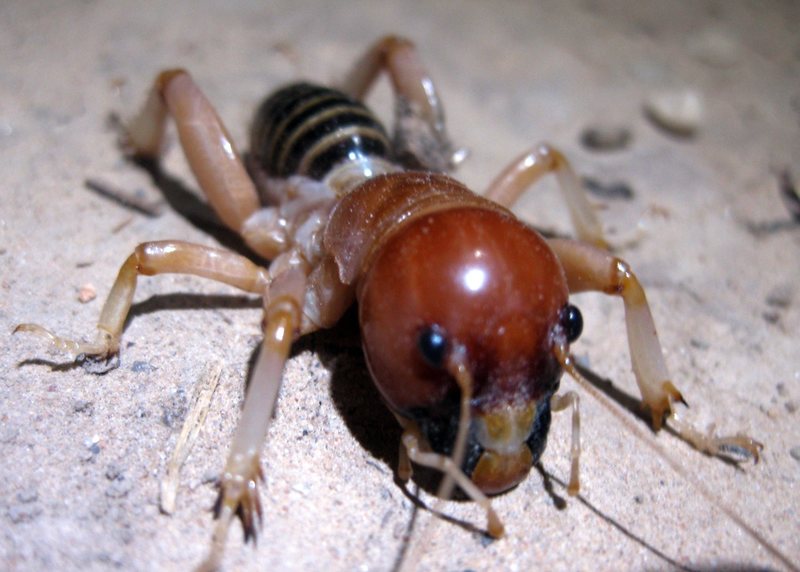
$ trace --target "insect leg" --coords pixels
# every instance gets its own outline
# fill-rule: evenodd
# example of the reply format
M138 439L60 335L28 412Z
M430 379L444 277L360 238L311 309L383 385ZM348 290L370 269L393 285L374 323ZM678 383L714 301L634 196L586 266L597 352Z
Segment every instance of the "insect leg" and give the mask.
M386 71L389 75L394 90L397 95L408 100L418 107L420 117L431 124L443 124L443 111L440 99L427 70L421 60L414 44L409 39L389 35L380 39L371 46L355 64L342 84L342 90L349 95L360 100L364 98L371 88L381 71Z
M580 428L579 395L574 391L569 391L559 395L554 395L551 399L551 408L553 412L558 412L568 408L572 408L572 425L571 448L570 452L571 462L570 478L567 490L569 495L573 496L577 495L580 489L579 470L579 464L581 448L580 445Z
M372 45L356 63L341 85L342 91L359 100L364 99L382 70L387 72L396 96L396 143L402 159L405 163L407 154L420 166L433 171L449 171L456 167L467 155L466 149L455 150L446 134L444 111L438 92L413 43L407 39L395 36L385 36Z
M406 428L402 437L402 445L409 459L414 462L440 471L453 480L464 492L468 497L478 504L486 511L488 523L487 527L489 535L495 538L501 538L504 533L504 526L492 506L491 501L461 470L450 457L436 453L422 450L420 438L415 430L406 423Z
M252 263L249 259L224 250L178 241L157 241L140 244L121 267L116 280L104 305L98 322L96 340L91 343L83 343L59 337L39 325L33 324L19 324L14 332L31 332L46 338L58 349L76 357L83 356L94 362L103 362L115 357L119 350L119 340L130 309L139 275L151 275L169 273L191 274L224 283L252 293L264 294L270 281L267 270Z
M664 359L653 319L643 288L627 263L603 250L578 241L561 239L554 239L548 242L559 258L565 272L570 292L597 291L622 297L625 309L627 334L633 369L645 406L650 409L654 430L660 429L665 413L672 429L695 448L712 455L731 453L752 457L758 460L762 445L746 435L723 437L701 433L680 417L673 406L676 401L685 403L681 394L671 381Z
M562 194L568 206L572 222L578 236L583 241L588 242L602 248L607 248L601 225L576 174L568 161L561 152L546 144L540 144L524 152L508 165L492 182L484 193L486 197L506 207L511 207L525 191L547 173L555 174Z
M213 571L219 567L231 521L235 515L240 518L244 530L245 540L256 539L257 528L262 518L262 509L259 495L258 482L264 480L259 457L273 413L281 382L283 368L294 337L300 326L308 272L304 265L294 265L285 268L274 276L265 299L264 316L264 337L247 392L241 418L234 437L224 471L219 482L220 491L215 508L215 515L218 520L212 539L211 551L200 569Z
M123 147L133 156L155 160L161 152L167 116L171 116L175 121L184 153L197 181L214 209L226 225L238 233L247 219L260 208L257 191L244 166L234 143L217 113L186 71L181 69L164 70L157 76L144 106L137 116L125 126L126 130L123 139Z

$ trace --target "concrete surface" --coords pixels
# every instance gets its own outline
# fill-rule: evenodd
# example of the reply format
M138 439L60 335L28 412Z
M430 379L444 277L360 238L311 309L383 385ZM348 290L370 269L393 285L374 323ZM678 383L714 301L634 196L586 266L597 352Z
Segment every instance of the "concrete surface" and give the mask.
M666 432L656 437L672 456L799 566L800 560L800 361L796 344L800 315L800 232L780 198L778 174L787 168L797 178L800 155L800 5L794 2L468 2L456 3L195 2L194 3L4 1L0 7L0 331L8 333L0 360L0 568L7 570L186 570L204 558L212 528L213 479L222 467L237 417L249 360L259 338L257 304L227 288L183 276L141 280L133 318L125 332L121 368L101 377L67 365L34 337L9 335L17 322L39 322L67 336L88 337L119 266L138 241L174 237L214 245L216 239L171 208L151 219L91 193L83 184L89 176L155 201L162 196L147 173L123 161L108 123L109 114L135 111L157 69L175 64L190 68L239 142L255 105L273 86L301 77L327 82L340 76L371 40L392 31L416 40L445 98L452 137L473 152L458 177L479 190L521 149L543 139L561 147L581 172L605 184L623 180L634 191L633 200L598 200L611 238L637 271L649 294L673 377L692 406L688 414L702 428L714 422L721 433L747 432L765 443L763 463L738 469L697 453ZM265 447L264 526L257 550L243 546L237 524L225 559L228 570L413 570L548 570L785 569L587 395L582 401L584 450L581 498L569 500L562 485L568 474L568 416L556 416L543 466L553 480L550 494L539 472L494 502L507 527L508 537L491 543L469 526L484 527L484 516L472 502L449 502L439 507L455 524L416 508L393 479L398 431L372 391L358 350L340 330L304 341L288 365L279 410ZM575 351L597 374L634 393L619 301L584 295L577 299L588 323ZM209 364L225 364L209 417L182 474L177 511L170 517L158 513L158 488L194 387ZM686 87L703 97L705 114L696 137L682 140L651 124L641 110L650 93ZM569 233L569 221L549 181L520 204L519 215L544 227ZM628 148L595 153L579 144L582 130L597 124L623 125L633 133ZM164 159L164 172L190 190L197 189L175 144ZM383 85L372 102L386 116L388 93ZM98 298L81 304L78 291L89 284Z

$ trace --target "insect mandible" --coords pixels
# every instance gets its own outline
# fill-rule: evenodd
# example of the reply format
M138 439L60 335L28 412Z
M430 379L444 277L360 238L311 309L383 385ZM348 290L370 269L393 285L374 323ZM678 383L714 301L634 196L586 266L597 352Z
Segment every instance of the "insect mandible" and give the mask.
M559 151L543 143L521 153L479 196L447 175L466 155L448 140L440 96L411 41L390 35L369 48L337 90L301 82L279 89L262 103L252 124L249 159L244 162L217 114L186 71L177 69L160 72L141 112L125 128L124 147L131 156L156 159L161 152L167 117L174 119L186 158L205 196L224 224L239 234L250 249L271 262L267 269L236 253L175 240L141 243L123 264L98 320L96 338L91 344L62 338L35 324L20 324L15 331L34 332L85 363L105 363L116 358L139 275L187 273L227 284L263 297L263 338L242 414L219 485L215 529L207 569L219 565L232 519L239 516L247 538L255 537L260 516L260 454L278 394L283 368L294 339L336 323L357 300L363 347L370 373L385 402L403 428L398 475L408 480L413 462L442 472L441 497L449 497L455 485L486 511L489 536L501 537L505 529L489 498L522 482L545 448L552 411L572 411L571 495L579 491L579 402L577 392L558 393L562 371L578 376L569 349L583 329L580 312L568 299L570 293L595 291L623 298L633 371L656 430L666 421L692 446L711 455L734 452L757 459L761 445L747 436L718 437L701 433L676 416L675 405L683 396L670 380L644 291L629 265L609 252L599 222L571 166ZM508 210L527 188L548 173L556 177L579 239L545 239ZM395 128L392 137L361 101L382 72L387 72L395 95Z

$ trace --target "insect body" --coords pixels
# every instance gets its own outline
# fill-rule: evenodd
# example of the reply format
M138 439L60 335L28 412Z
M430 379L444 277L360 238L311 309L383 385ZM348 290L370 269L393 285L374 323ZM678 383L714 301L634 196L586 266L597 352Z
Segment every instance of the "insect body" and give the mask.
M760 445L744 435L727 438L703 435L674 417L674 403L683 399L669 377L644 293L629 266L606 251L601 228L570 166L559 152L545 145L532 147L508 166L481 197L445 174L465 156L449 143L438 94L410 41L388 36L369 49L337 91L302 83L282 88L261 104L252 128L248 171L216 113L184 70L161 72L142 112L128 125L125 144L133 155L158 157L167 115L175 120L183 149L201 188L224 223L242 236L249 247L272 263L266 269L237 254L176 240L140 244L123 265L98 322L97 339L91 344L63 339L36 325L22 324L17 330L39 333L58 347L86 360L103 361L115 356L138 276L177 272L210 278L264 297L264 340L254 368L241 419L220 484L216 528L207 567L218 566L232 517L240 516L247 537L254 536L261 513L258 486L261 474L259 455L279 389L284 362L295 337L335 324L357 298L364 350L375 384L403 428L399 476L410 477L411 461L443 472L440 494L447 497L455 485L487 511L489 534L501 537L504 528L487 495L502 492L523 480L544 449L552 412L570 408L574 417L570 493L578 491L578 396L573 392L557 393L563 370L577 376L568 349L583 327L580 313L568 300L569 293L592 290L620 296L625 304L629 343L637 383L657 429L666 417L678 433L699 449L714 454L733 450L757 457ZM580 240L546 240L507 210L524 190L547 172L557 176ZM395 134L391 137L360 101L383 70L388 73L397 97Z

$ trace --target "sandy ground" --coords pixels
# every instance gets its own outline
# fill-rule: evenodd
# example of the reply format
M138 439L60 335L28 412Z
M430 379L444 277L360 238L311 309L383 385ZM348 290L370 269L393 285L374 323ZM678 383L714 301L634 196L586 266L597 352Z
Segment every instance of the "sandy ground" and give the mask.
M335 81L371 40L390 31L415 39L444 95L452 137L473 151L458 177L479 191L517 152L544 139L563 149L580 172L606 185L623 181L634 192L630 200L596 197L609 235L646 285L673 377L692 406L688 415L702 429L715 422L720 433L744 431L764 442L763 463L736 468L699 454L666 432L656 438L678 462L800 567L800 360L796 346L800 312L800 232L780 196L780 172L800 177L800 40L796 34L800 5L790 2L508 2L418 3L228 2L169 3L4 1L0 7L0 331L7 333L0 362L0 564L3 570L187 569L203 560L212 528L213 479L222 468L243 395L243 382L259 338L259 304L225 287L178 275L142 280L124 338L121 368L101 377L71 366L32 336L9 336L17 322L39 322L65 335L88 338L120 263L140 241L175 237L213 245L219 238L167 206L157 218L139 214L89 192L83 182L91 177L157 202L164 197L147 173L123 160L107 117L133 112L158 69L179 64L191 70L233 133L243 143L252 108L271 88L294 78ZM429 493L394 483L398 430L373 391L358 349L346 329L305 339L287 366L278 413L264 450L264 525L257 549L242 546L238 524L232 533L225 567L231 570L412 570L786 569L586 395L583 400L583 491L578 499L567 498L569 416L556 416L543 463L552 491L537 470L519 487L493 501L509 533L494 543L479 534L485 517L473 502L449 502L439 508L456 523L434 517L411 499L433 506ZM594 372L633 394L620 301L587 294L577 298L586 319L585 334L574 350ZM177 510L171 517L159 513L158 489L196 384L213 364L222 364L222 378L203 429L181 476ZM679 138L652 124L641 111L648 94L689 88L704 98L705 109L696 137ZM561 233L571 229L553 183L545 182L519 205L520 217ZM630 130L631 141L624 150L596 152L580 144L584 128L611 124ZM162 163L169 180L191 191L197 189L175 144ZM388 115L388 90L384 84L373 99L380 114ZM97 290L95 300L80 302L82 287Z

